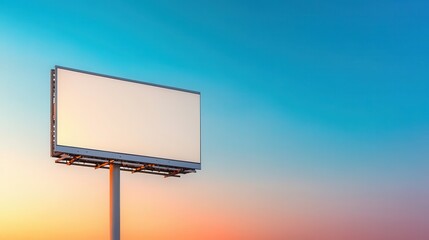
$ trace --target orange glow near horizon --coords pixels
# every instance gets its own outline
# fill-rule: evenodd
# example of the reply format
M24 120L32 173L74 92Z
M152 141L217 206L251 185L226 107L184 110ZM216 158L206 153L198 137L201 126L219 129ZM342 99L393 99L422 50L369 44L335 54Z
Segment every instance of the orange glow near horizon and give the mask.
M272 239L329 240L335 239L366 240L389 239L398 240L411 238L425 235L423 220L411 210L426 203L416 202L416 206L406 206L383 202L370 196L358 198L352 194L355 190L346 190L338 184L318 182L306 182L291 179L280 189L274 180L258 182L232 181L228 173L214 172L209 169L203 174L190 174L178 179L141 174L121 173L121 239L149 239L162 240L166 239L191 240L205 239L246 240ZM6 159L23 159L17 162L13 171L3 171L0 175L0 187L2 194L0 201L0 239L22 240L27 239L45 240L56 239L107 239L109 235L109 178L108 171L55 164L47 159L30 159L21 154L16 155L5 154L0 162L4 167ZM384 229L396 228L394 236ZM409 223L415 223L411 233Z
M282 235L281 222L283 214L264 207L269 205L261 204L249 199L251 192L234 193L235 186L228 186L226 181L214 182L199 174L191 174L178 179L141 174L131 174L127 172L121 172L121 239L214 239L260 239L260 236ZM0 239L46 239L107 239L109 235L109 192L108 171L56 164L50 159L38 159L39 164L29 167L35 160L19 155L6 155L1 159L23 158L15 164L16 170L0 174L0 187L2 194L0 201ZM280 201L276 200L274 204L280 207ZM268 225L275 228L268 229ZM204 183L199 180L206 179ZM3 159L0 163L4 165Z

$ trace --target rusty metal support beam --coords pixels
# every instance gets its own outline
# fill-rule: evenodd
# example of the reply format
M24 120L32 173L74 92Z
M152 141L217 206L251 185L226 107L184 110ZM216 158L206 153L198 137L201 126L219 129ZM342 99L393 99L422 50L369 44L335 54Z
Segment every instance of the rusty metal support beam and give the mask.
M66 163L68 164L66 165L72 165L73 163L74 162L82 157L80 156L76 156L74 157Z
M173 171L168 174L164 176L164 178L171 177L181 177L177 174L180 174L183 170L184 169L179 169L174 171Z
M98 163L95 167L95 169L101 168L112 163L114 163L114 160L109 160L109 161L99 164Z
M65 154L62 154L61 157L56 160L55 159L55 163L58 163L68 158L69 158L71 157Z

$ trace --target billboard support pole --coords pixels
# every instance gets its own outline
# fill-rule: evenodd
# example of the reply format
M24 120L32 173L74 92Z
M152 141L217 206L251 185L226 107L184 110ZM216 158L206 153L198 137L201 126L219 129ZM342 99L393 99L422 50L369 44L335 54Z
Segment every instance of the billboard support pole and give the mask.
M120 165L117 165L113 163L110 163L110 219L110 239L113 240L120 240Z

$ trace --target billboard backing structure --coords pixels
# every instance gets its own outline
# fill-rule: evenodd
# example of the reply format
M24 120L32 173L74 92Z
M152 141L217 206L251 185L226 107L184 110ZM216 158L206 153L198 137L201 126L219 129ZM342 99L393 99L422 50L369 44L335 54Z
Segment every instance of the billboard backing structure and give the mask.
M59 158L55 162L99 168L108 168L108 164L114 163L120 165L122 170L175 176L182 173L189 173L201 168L201 149L200 96L199 92L158 85L83 71L65 67L57 66L51 72L51 156Z

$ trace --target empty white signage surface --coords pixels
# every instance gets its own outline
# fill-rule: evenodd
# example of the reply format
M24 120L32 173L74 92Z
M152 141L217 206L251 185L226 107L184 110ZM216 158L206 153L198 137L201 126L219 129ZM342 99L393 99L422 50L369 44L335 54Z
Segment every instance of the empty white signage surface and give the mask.
M55 104L56 132L56 140L53 151L59 152L88 155L98 157L121 159L133 161L155 163L168 166L200 168L200 93L191 91L167 87L96 74L56 66L56 100Z

